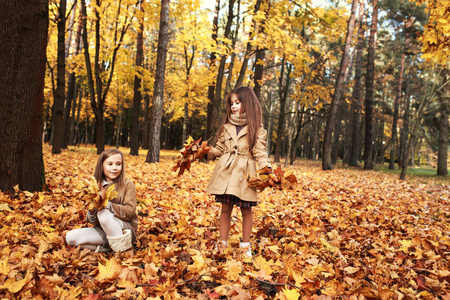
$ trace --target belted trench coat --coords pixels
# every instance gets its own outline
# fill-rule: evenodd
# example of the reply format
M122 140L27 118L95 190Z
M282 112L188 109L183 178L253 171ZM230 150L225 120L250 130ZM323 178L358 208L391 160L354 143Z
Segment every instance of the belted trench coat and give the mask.
M215 147L212 147L208 153L207 158L209 160L220 157L214 169L213 173L206 191L211 194L220 195L226 194L233 195L245 201L257 202L257 194L256 189L248 186L246 178L248 174L255 174L257 169L256 163L259 169L270 165L269 159L266 150L266 139L267 133L265 129L261 126L257 132L257 137L254 148L250 151L247 137L248 127L244 126L237 135L236 126L230 123L226 123L222 132L219 137Z

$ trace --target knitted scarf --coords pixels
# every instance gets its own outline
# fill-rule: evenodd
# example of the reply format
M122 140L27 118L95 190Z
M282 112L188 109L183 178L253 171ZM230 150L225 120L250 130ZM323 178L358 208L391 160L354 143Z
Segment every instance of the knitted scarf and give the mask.
M246 113L243 113L238 115L232 114L229 117L229 119L230 123L236 126L243 126L247 125L247 120Z

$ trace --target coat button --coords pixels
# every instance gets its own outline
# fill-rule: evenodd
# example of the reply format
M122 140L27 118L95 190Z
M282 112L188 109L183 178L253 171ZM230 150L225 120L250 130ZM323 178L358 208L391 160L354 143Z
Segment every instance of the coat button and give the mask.
M235 146L234 149L237 149L237 146Z

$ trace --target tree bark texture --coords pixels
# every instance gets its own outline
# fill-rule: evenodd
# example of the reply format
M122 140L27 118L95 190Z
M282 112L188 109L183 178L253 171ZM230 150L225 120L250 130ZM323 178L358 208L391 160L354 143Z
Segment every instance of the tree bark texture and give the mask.
M164 86L166 62L168 40L169 18L169 8L170 0L161 0L160 23L160 27L158 39L158 44L156 68L153 102L150 126L149 131L149 148L146 160L147 163L159 162L161 126L161 121L164 98Z
M65 51L66 6L66 0L60 0L57 23L58 36L57 43L57 82L56 91L54 99L54 113L53 117L54 123L54 138L52 148L52 154L60 154L63 143L63 119L65 96L65 58L66 60Z
M292 80L290 77L290 74L292 70L292 66L290 63L287 67L287 70L285 71L286 62L283 57L282 64L280 73L279 84L279 93L280 105L278 122L277 133L277 140L275 148L274 162L280 162L281 152L284 139L283 138L284 134L285 120L285 110L286 102L288 95L289 91L289 87ZM286 78L284 81L284 77Z
M46 50L48 31L48 2L43 0L18 0L14 1L3 1L0 13L0 67L2 74L2 80L0 80L0 97L1 101L0 110L0 140L3 151L0 151L0 191L13 190L14 186L18 185L20 189L32 192L42 190L45 181L45 177L42 151L44 74L46 67Z
M363 48L365 27L364 20L364 4L360 3L359 21L358 36L358 40L356 48L355 70L354 85L351 101L351 121L348 123L351 124L351 138L350 145L349 162L349 166L358 166L358 161L360 150L360 131L361 121L362 99L361 91L362 65L362 54Z
M252 22L252 27L251 31L249 35L249 40L247 43L246 51L244 55L244 59L242 63L240 72L238 78L236 82L235 88L238 88L243 85L244 79L252 49L251 39L253 35L255 29L257 25L257 23L253 17ZM253 11L253 16L255 16L258 12L260 10L261 4L263 0L257 0Z
M373 0L373 7L371 25L369 42L367 67L366 82L365 112L365 136L364 159L364 169L373 170L373 162L372 158L373 148L373 97L374 83L375 61L375 53L378 17L378 0Z
M336 82L333 96L327 121L325 130L322 154L322 170L329 170L333 169L331 158L332 136L333 131L335 123L336 117L337 112L345 78L346 70L348 66L349 60L349 53L354 29L355 25L356 15L356 11L359 1L360 0L353 0L352 5L351 14L348 23L348 27L346 39L343 53L342 57L339 71Z
M72 103L75 104L77 96L77 90L79 87L76 82L76 76L75 72L71 72L68 77L66 103L64 110L63 125L63 141L62 148L67 148L68 144L72 143L70 136L72 131L72 127L69 122L70 114ZM78 22L75 39L75 49L74 54L75 56L79 54L80 48L81 36L81 32L83 27L82 22L80 16ZM73 110L72 119L74 118L74 108Z
M438 156L437 171L437 175L444 176L448 175L447 163L448 155L448 141L449 121L449 117L448 110L449 112L450 95L448 87L440 96L441 100L440 107L440 123L439 127L438 148Z
M214 82L209 85L208 90L208 97L209 101L207 105L207 121L205 135L204 140L209 140L213 136L214 130L213 128L216 126L218 119L218 110L214 104L215 86ZM213 27L212 34L212 39L217 46L217 39L218 25L220 5L220 0L217 0L216 3L214 16L212 26ZM210 69L214 69L216 61L216 53L211 51L210 58Z
M139 119L140 115L141 95L141 73L139 69L142 65L143 59L143 39L144 21L142 17L139 22L139 28L137 33L136 60L135 66L137 70L134 79L134 92L133 101L132 122L130 144L130 154L135 156L139 154ZM142 13L144 13L143 6L142 4L143 0L140 0L140 8Z
M402 54L399 72L399 76L396 95L394 103L394 111L392 129L390 154L389 169L395 169L395 158L397 146L398 136L397 127L399 115L399 105L402 93L403 77L404 70L405 64L405 54L403 50Z

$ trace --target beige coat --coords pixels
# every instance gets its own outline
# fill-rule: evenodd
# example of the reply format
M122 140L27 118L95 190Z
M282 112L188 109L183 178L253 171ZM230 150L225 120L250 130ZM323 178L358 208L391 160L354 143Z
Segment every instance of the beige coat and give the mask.
M211 179L207 188L207 192L217 195L228 194L236 196L242 200L256 202L257 200L257 194L256 189L248 187L246 178L247 174L256 174L256 162L258 165L258 170L268 165L270 168L270 164L266 150L266 130L262 127L258 130L256 143L252 151L250 151L247 137L248 127L244 126L237 136L236 131L236 126L229 123L225 123L223 132L219 137L215 147L211 148L208 154L208 160L220 157L213 172Z
M124 195L121 199L115 198L110 201L111 205L110 209L114 216L124 221L124 229L130 229L132 232L133 241L137 240L136 239L136 235L138 223L137 206L137 202L136 191L134 183L130 180L126 180L125 185ZM97 218L93 224L99 225ZM87 218L88 222L90 220Z

